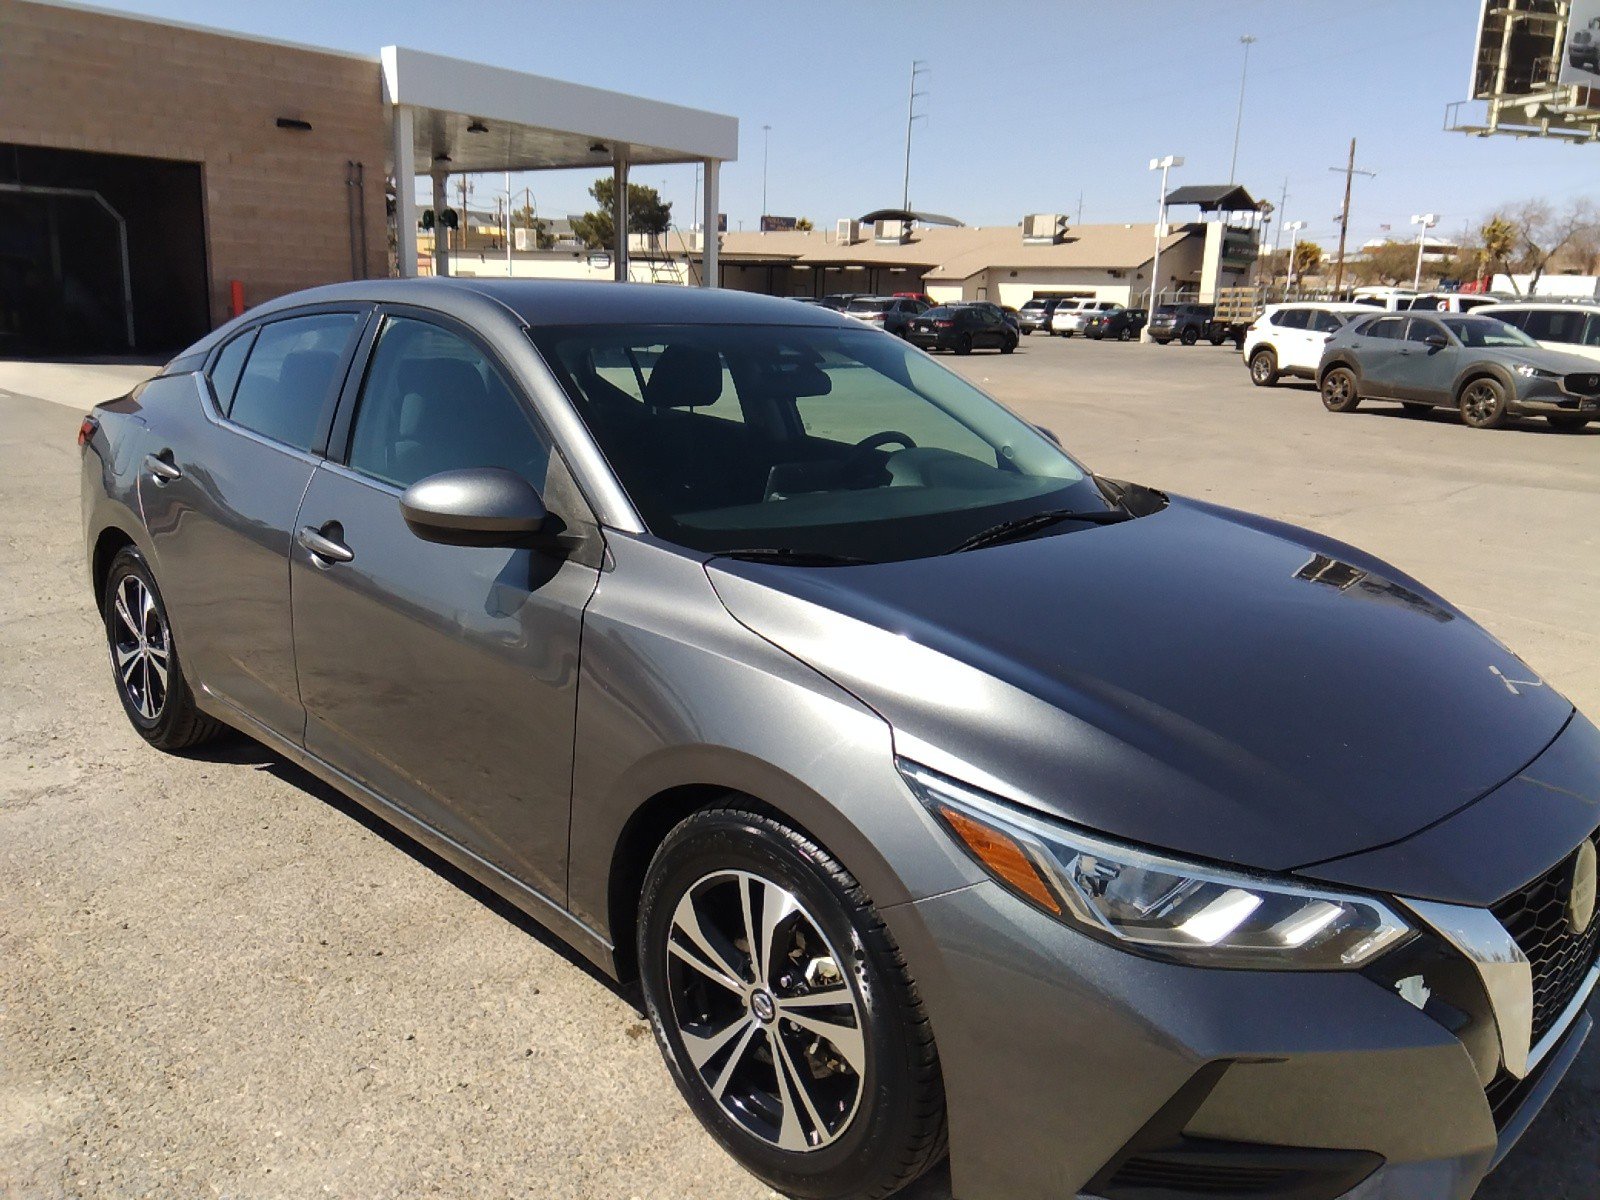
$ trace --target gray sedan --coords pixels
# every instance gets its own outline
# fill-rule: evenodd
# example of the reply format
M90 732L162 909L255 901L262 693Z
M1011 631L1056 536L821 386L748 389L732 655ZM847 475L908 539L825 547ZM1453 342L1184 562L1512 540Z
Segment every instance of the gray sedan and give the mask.
M1475 428L1495 428L1513 416L1543 416L1555 429L1576 432L1600 415L1600 369L1592 360L1544 348L1519 329L1486 316L1425 316L1414 313L1377 315L1352 322L1328 338L1317 377L1324 405L1333 412L1352 412L1363 399L1395 400L1419 415L1441 406L1457 410L1466 424Z
M410 279L342 284L269 302L209 335L128 396L97 407L79 429L86 552L115 690L136 733L164 752L191 751L233 727L266 744L504 895L639 994L677 1088L721 1145L775 1190L816 1200L885 1198L948 1154L962 1200L1079 1195L1464 1200L1540 1111L1588 1036L1600 935L1595 917L1600 731L1471 618L1392 565L1310 531L1093 474L1055 442L907 343L844 316L770 297L653 285Z

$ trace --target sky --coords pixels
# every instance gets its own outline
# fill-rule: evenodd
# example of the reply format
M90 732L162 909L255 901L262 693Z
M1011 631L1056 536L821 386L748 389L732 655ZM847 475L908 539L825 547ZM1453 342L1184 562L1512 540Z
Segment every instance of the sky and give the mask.
M1445 133L1445 106L1466 96L1479 0L1002 0L757 3L474 0L470 5L408 0L110 0L112 8L366 54L396 43L734 115L740 120L740 157L722 170L722 204L731 228L754 228L761 210L765 140L768 212L812 219L818 226L901 201L908 78L913 59L926 62L912 144L911 205L975 224L1016 224L1026 212L1064 212L1086 223L1154 220L1159 180L1147 170L1152 156L1183 155L1171 185L1228 182L1245 51L1240 36L1252 35L1236 179L1256 196L1283 205L1278 221L1305 220L1304 238L1334 243L1348 148L1357 138L1357 166L1377 174L1355 179L1351 240L1412 235L1411 214L1437 212L1443 235L1477 224L1498 205L1541 196L1555 202L1600 190L1600 147ZM532 188L541 215L587 210L591 172L516 176L512 189ZM639 168L632 179L661 189L684 228L695 221L693 167ZM488 207L504 176L476 180L473 207Z

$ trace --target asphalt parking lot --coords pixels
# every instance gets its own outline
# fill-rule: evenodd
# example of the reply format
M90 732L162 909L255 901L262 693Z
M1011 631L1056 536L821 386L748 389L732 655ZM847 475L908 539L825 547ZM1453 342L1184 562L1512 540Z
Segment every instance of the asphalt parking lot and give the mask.
M677 1099L639 1011L527 921L277 756L240 738L193 759L150 752L127 725L115 699L82 566L74 436L80 413L138 371L0 365L0 576L7 582L0 648L0 1193L21 1197L221 1196L754 1198L772 1195L724 1157ZM1088 343L1033 336L1016 353L945 360L1060 438L1097 471L1312 526L1375 551L1462 605L1591 715L1600 715L1600 432L1561 436L1539 426L1479 433L1446 418L1410 419L1390 405L1334 417L1304 384L1256 390L1232 350ZM1487 1200L1591 1200L1600 1193L1600 1039L1596 1039L1522 1145L1479 1194ZM938 1173L915 1191L916 1200L944 1200L949 1185Z

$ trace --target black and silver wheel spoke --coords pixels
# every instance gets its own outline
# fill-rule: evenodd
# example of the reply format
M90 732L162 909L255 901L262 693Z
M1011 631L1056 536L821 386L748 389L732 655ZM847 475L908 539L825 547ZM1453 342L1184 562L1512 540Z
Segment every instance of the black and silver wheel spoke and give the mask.
M152 593L137 575L127 575L119 582L114 596L110 636L112 660L123 695L144 720L153 721L161 712L167 697L171 654L168 630Z
M864 1016L856 990L840 971L838 958L819 924L796 895L779 884L747 871L727 870L703 877L679 899L668 933L666 962L671 1012L689 1064L723 1112L754 1136L787 1152L806 1152L832 1143L844 1132L862 1101L867 1064Z

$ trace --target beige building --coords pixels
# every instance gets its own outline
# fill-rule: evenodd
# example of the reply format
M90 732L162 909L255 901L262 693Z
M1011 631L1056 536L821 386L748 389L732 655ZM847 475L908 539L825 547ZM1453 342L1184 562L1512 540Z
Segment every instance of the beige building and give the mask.
M198 336L231 314L236 281L246 306L296 288L389 271L385 207L387 128L379 60L214 32L64 5L0 0L0 349L33 343L37 348L170 349Z
M431 179L436 209L444 209L452 175L584 168L611 172L619 198L616 227L626 230L627 175L634 166L696 163L702 168L705 209L715 218L720 164L737 156L738 128L733 117L394 46L366 56L313 48L99 10L57 0L0 0L0 353L163 353L183 346L238 311L289 291L338 280L418 271L416 184ZM701 248L701 278L715 278L716 241ZM627 247L619 242L612 255L614 275L627 276Z

